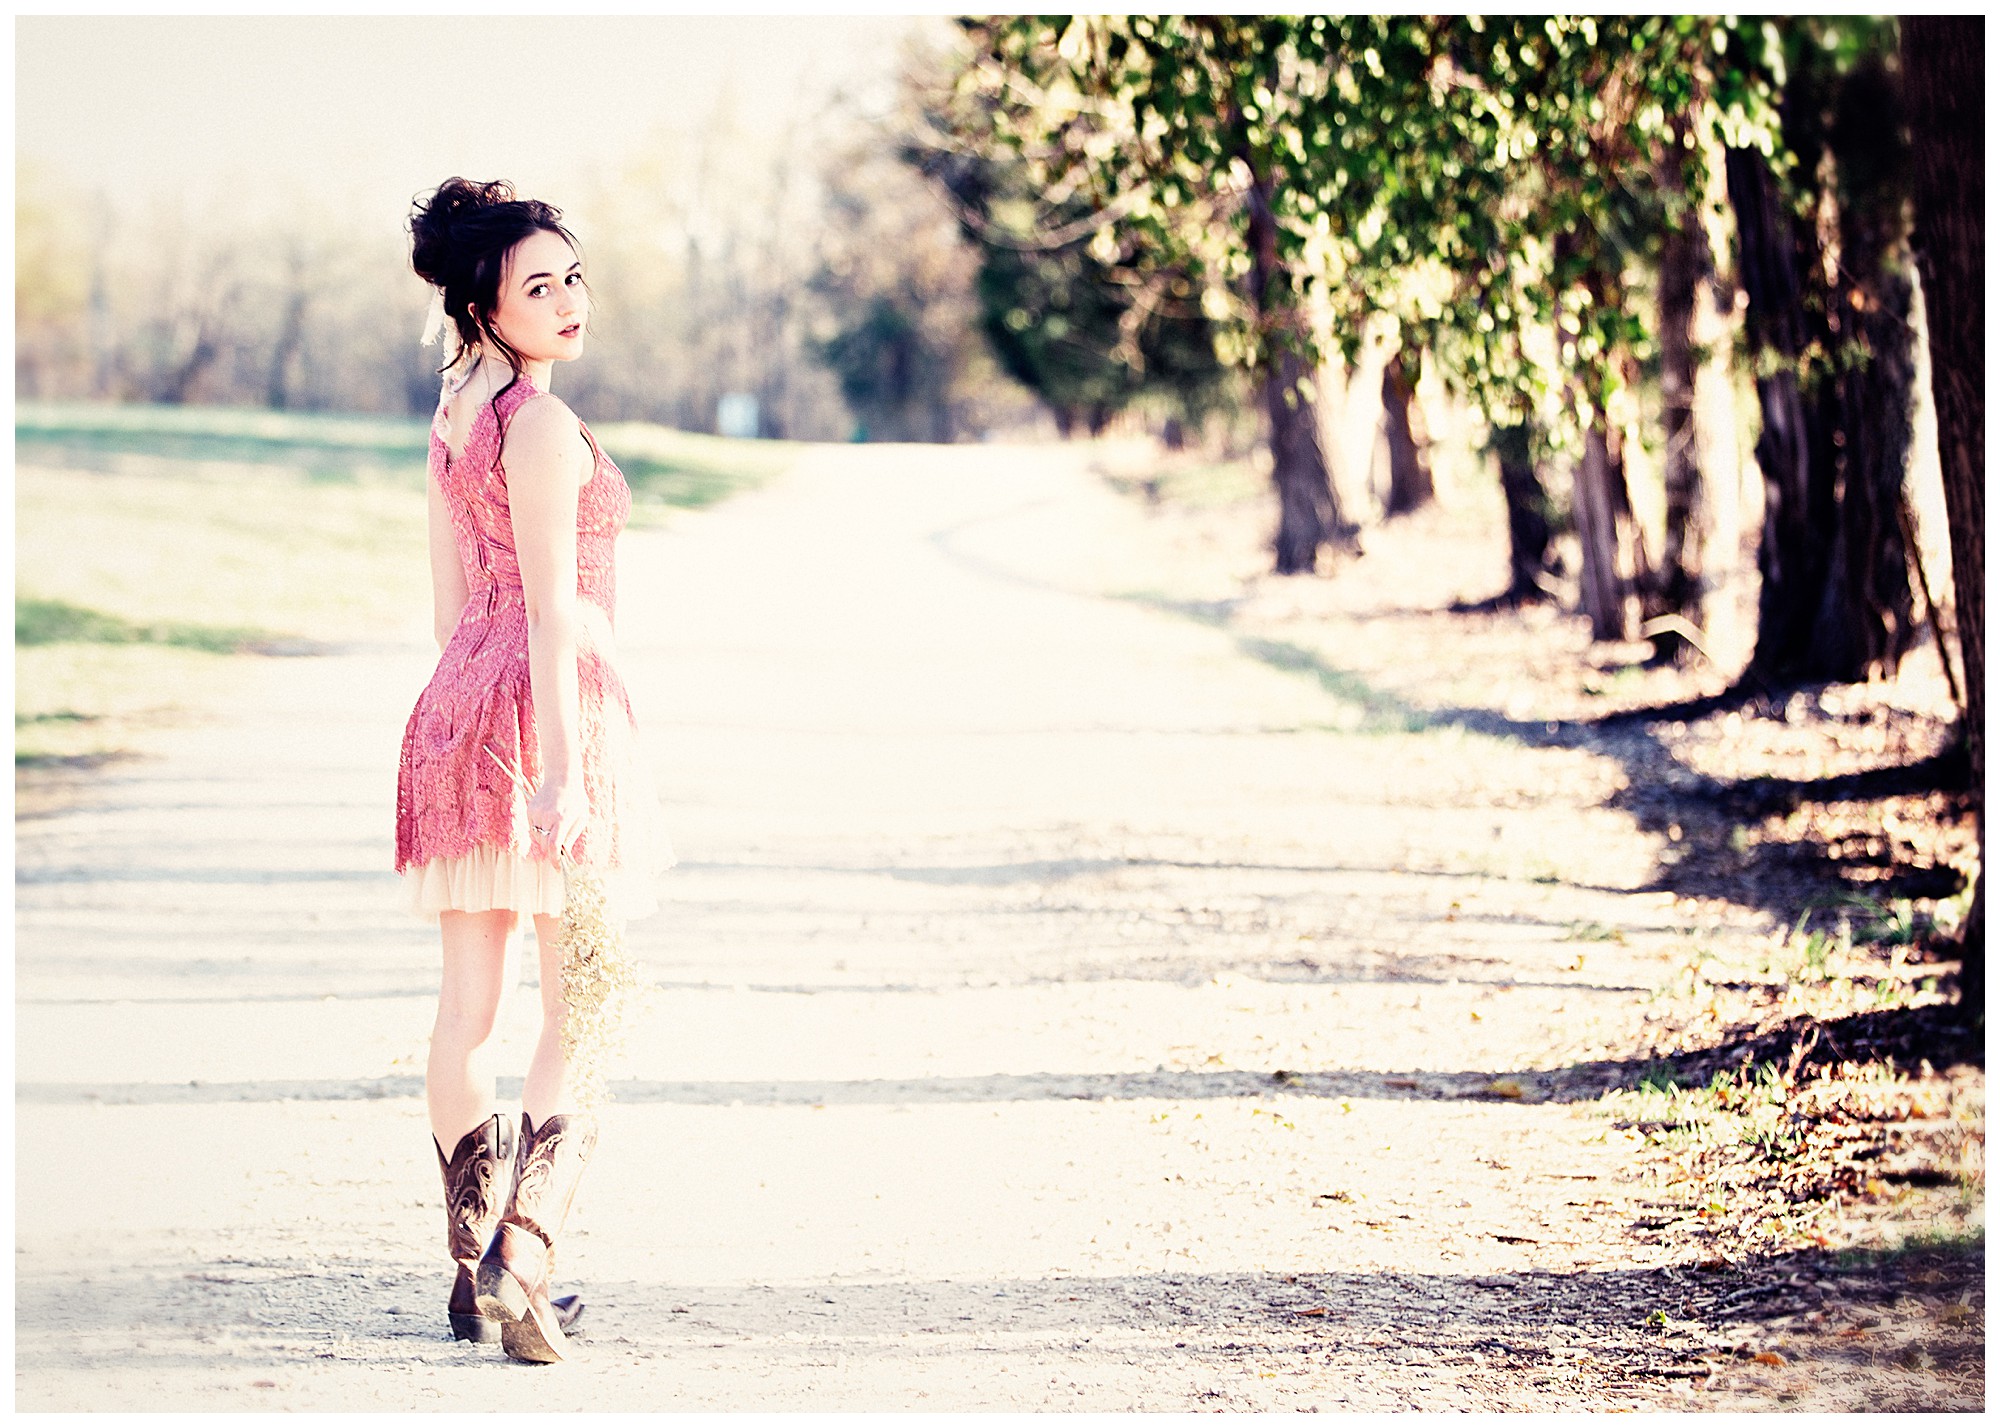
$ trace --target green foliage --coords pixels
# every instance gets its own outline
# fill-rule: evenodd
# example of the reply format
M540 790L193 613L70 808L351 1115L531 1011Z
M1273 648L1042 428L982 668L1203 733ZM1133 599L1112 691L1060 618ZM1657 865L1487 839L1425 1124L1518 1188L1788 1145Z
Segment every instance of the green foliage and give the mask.
M1704 190L1703 139L1725 131L1734 141L1772 144L1773 45L1785 37L1768 23L1678 18L1319 16L997 18L963 22L973 50L957 86L991 118L985 145L1018 163L1030 193L1057 201L1037 222L1070 222L1081 203L1102 222L1093 246L1189 274L1218 323L1225 354L1255 364L1280 343L1354 356L1368 312L1393 313L1408 343L1431 351L1494 424L1574 433L1578 408L1602 410L1649 356L1646 327L1627 295L1667 224L1687 221L1687 196ZM1262 195L1273 219L1269 253L1254 253L1251 211ZM1244 291L1253 271L1274 275L1267 291Z
M921 135L906 146L903 156L947 196L981 259L976 283L982 332L1004 369L1052 408L1066 429L1079 415L1095 429L1111 414L1152 393L1193 426L1225 404L1224 369L1217 357L1213 324L1191 297L1194 289L1184 273L1159 272L1147 277L1135 270L1130 240L1106 252L1087 204L1074 194L1051 214L1066 242L1036 232L1038 205L1021 162L990 152L982 142L992 123L986 108L939 90L927 95Z
M835 373L844 399L867 422L872 415L880 426L884 414L901 412L921 401L920 383L926 360L917 323L908 311L889 296L878 294L830 337L815 344L815 355Z
M248 627L225 627L180 621L137 622L56 599L16 596L16 645L25 646L70 643L118 644L139 643L161 644L216 653L233 653L280 638L269 631Z

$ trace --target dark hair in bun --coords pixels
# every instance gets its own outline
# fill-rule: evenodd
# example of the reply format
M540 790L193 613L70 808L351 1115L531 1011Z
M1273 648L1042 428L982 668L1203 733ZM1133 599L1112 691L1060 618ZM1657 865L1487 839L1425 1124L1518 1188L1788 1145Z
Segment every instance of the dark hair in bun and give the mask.
M444 311L453 324L459 345L440 371L456 365L474 345L488 345L506 358L518 378L523 361L492 327L506 255L516 244L537 231L555 232L580 254L580 244L562 224L560 211L547 203L517 198L511 185L503 181L483 183L452 176L426 198L418 197L410 221L412 267L419 276L442 291Z

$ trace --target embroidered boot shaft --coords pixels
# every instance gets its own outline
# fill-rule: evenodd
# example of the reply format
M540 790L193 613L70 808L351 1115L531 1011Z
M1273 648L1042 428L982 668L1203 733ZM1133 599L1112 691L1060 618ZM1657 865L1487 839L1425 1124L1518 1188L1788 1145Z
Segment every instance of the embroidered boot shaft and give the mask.
M498 1113L461 1138L449 1161L433 1138L444 1183L447 1218L447 1249L457 1268L447 1308L454 1339L493 1343L500 1337L498 1324L480 1314L475 1302L475 1275L480 1256L499 1223L511 1189L516 1147L515 1131L509 1120Z
M598 1134L596 1117L581 1112L550 1116L537 1131L523 1113L515 1179L507 1207L477 1268L475 1294L480 1312L500 1321L502 1344L508 1356L528 1362L547 1363L561 1361L566 1343L560 1313L547 1295L556 1239L561 1233Z

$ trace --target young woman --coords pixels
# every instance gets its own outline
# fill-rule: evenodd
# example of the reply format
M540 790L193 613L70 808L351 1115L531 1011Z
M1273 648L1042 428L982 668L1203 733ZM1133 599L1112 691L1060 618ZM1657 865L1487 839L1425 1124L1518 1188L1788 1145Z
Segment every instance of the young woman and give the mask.
M554 364L581 356L590 306L578 246L550 205L516 198L509 185L451 178L418 205L411 219L413 269L435 287L456 341L429 446L430 553L441 659L407 724L399 770L397 860L416 912L439 922L443 978L425 1078L429 1117L446 1189L449 1248L457 1267L447 1309L455 1338L501 1343L511 1358L555 1362L582 1304L548 1294L552 1252L598 1132L595 1118L576 1109L561 1043L565 1009L556 932L563 905L563 856L603 871L615 916L654 911L652 877L669 859L613 646L614 542L631 509L624 477L549 385ZM542 1028L523 1086L520 1127L496 1109L494 1074L483 1058L502 1000L507 944L522 913L533 917L540 963Z

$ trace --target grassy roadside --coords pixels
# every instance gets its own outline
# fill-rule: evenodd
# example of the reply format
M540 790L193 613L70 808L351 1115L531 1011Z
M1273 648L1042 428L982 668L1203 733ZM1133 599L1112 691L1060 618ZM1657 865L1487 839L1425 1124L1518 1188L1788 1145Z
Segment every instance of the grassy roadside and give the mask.
M421 488L430 424L424 419L228 408L25 402L16 407L17 461L61 469L115 471L134 459L204 465L273 468L322 483L386 482ZM748 441L680 431L645 422L612 422L592 427L593 433L624 472L635 496L635 521L643 522L666 511L706 506L769 479L796 458L804 443L784 441Z
M1659 848L1643 888L1674 899L1676 963L1652 993L1641 1027L1557 1073L1577 1111L1626 1143L1644 1196L1626 1232L1644 1254L1668 1259L1645 1323L1676 1356L1691 1408L1922 1411L1984 1403L1984 1028L1958 1016L1954 930L1966 912L1977 854L1948 693L1932 650L1919 651L1892 684L1824 687L1688 718L1675 707L1726 687L1724 672L1645 669L1643 646L1593 646L1578 616L1557 604L1508 613L1452 613L1505 583L1505 518L1492 488L1442 483L1437 507L1363 531L1364 557L1339 561L1320 579L1269 575L1273 503L1256 467L1128 447L1103 450L1098 474L1146 512L1178 584L1133 598L1228 633L1246 656L1314 681L1354 709L1358 728L1426 727L1482 737L1481 761L1528 749L1583 755L1607 776L1548 790L1576 807L1624 812ZM1525 865L1496 860L1478 871L1541 881L1564 878L1572 849L1539 845ZM1565 944L1625 940L1618 929L1580 920L1560 938ZM1754 581L1740 581L1728 600L1740 635L1754 606ZM1734 933L1749 917L1767 930L1755 941Z
M1672 895L1683 922L1679 969L1655 990L1642 1033L1631 1043L1604 1047L1575 1085L1580 1108L1628 1136L1653 1209L1631 1231L1713 1276L1724 1318L1781 1303L1774 1276L1831 1284L1860 1266L1885 1283L1978 1257L1984 1242L1984 1036L1955 1006L1956 927L1967 908L1977 852L1953 734L1954 713L1932 650L1918 651L1897 682L1816 689L1690 716L1682 702L1719 693L1728 673L1645 669L1643 646L1592 646L1576 615L1554 605L1505 614L1450 612L1505 583L1505 521L1491 490L1444 490L1438 507L1364 531L1365 557L1337 561L1329 577L1284 579L1269 575L1270 498L1249 466L1109 448L1097 465L1106 482L1145 508L1185 587L1148 601L1228 632L1247 655L1308 677L1362 709L1485 735L1499 748L1576 751L1614 771L1599 788L1578 782L1562 794L1577 806L1620 810L1660 841L1646 889ZM1800 1353L1817 1362L1828 1350L1811 1335L1869 1334L1802 1309ZM1941 1334L1970 1335L1954 1268L1951 1299L1917 1317ZM1748 913L1770 929L1753 950L1705 930ZM1562 940L1618 939L1616 930L1578 922ZM1561 876L1564 849L1541 848L1552 875Z
M228 704L247 661L384 638L423 638L430 627L424 477L428 426L423 420L206 408L22 402L16 412L16 768L23 771L84 768L143 749L148 730L209 715ZM635 526L659 521L675 510L699 508L766 481L796 457L798 444L731 440L618 422L596 433L635 488Z

